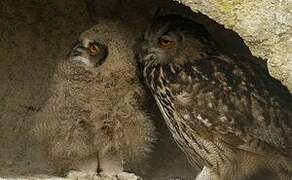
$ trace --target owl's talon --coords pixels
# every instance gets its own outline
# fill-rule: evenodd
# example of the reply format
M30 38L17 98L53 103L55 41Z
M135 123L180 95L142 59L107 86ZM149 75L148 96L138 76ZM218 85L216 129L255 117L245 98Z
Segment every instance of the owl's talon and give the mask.
M195 180L218 180L219 178L210 168L204 167L202 170L197 176Z
M171 178L168 180L184 180L182 178L174 177L175 178Z
M102 178L100 177L94 172L89 172L81 171L71 170L71 172L70 170L66 176L66 178L74 180L99 180Z
M122 172L116 175L118 180L142 180L142 178L138 176L137 176L133 173Z

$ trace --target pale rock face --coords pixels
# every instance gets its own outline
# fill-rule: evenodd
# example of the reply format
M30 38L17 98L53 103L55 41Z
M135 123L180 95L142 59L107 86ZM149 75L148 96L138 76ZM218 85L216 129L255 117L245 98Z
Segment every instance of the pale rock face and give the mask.
M226 0L176 0L179 2L190 7L195 12L201 12L217 22L238 33L242 38L251 51L253 55L268 60L268 68L271 75L277 79L279 79L292 93L292 23L292 0L268 0L264 1L244 0L236 0L232 1Z

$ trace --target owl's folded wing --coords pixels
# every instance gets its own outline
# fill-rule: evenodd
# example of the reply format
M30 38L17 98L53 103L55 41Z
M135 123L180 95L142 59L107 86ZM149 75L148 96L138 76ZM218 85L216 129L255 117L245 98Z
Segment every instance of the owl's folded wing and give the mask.
M291 96L288 91L266 73L266 71L258 69L252 64L237 61L225 56L220 56L207 59L197 60L192 63L184 65L183 69L178 76L170 82L174 98L174 105L178 111L177 113L188 125L192 131L210 139L219 139L223 142L233 147L253 151L268 153L274 150L287 154L291 151L292 135L292 113Z

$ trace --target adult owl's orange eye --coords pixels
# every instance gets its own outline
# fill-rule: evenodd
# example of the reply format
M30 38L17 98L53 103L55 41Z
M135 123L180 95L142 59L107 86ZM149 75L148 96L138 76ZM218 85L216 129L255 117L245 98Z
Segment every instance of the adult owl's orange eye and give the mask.
M90 55L93 55L94 56L98 54L100 50L98 46L94 44L90 44L89 47L89 51Z
M175 43L174 41L167 39L164 37L160 37L159 40L159 44L161 48L170 48L174 47Z

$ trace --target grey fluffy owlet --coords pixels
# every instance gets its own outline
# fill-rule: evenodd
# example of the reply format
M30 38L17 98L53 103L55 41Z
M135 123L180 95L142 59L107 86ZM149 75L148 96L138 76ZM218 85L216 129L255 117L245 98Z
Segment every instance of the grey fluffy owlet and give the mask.
M79 171L90 171L94 174L98 168L104 175L115 175L122 171L124 164L135 162L142 162L147 155L151 150L153 141L155 140L154 129L148 115L144 110L144 99L146 96L142 86L137 77L137 69L132 50L133 40L131 32L121 23L109 20L104 20L81 35L78 43L72 49L68 59L60 62L57 67L52 81L51 96L40 113L36 116L37 120L34 133L40 143L46 151L49 161L55 167L58 172L73 169Z
M223 54L203 26L183 17L176 15L159 16L146 29L139 51L139 61L143 78L146 85L151 91L159 108L163 115L168 127L177 143L186 154L191 163L198 165L204 170L198 175L196 179L240 180L250 177L257 172L265 170L281 180L291 179L292 165L292 98L287 89L269 75L267 71L247 60L240 60L235 57Z

